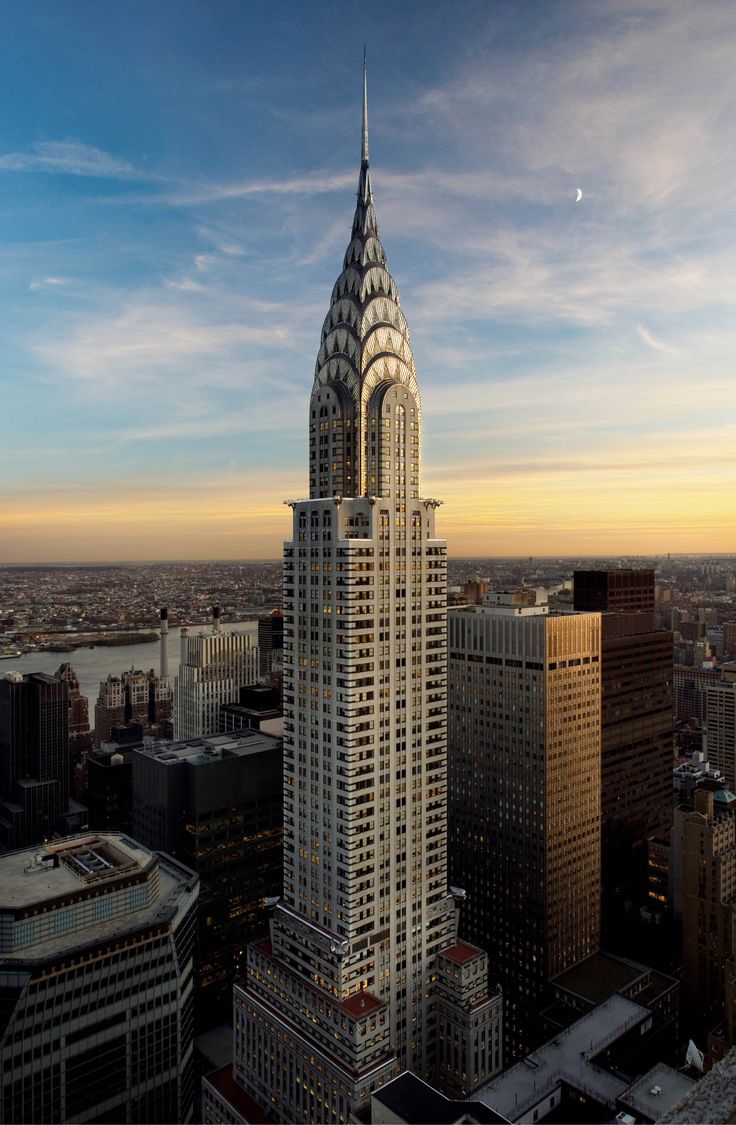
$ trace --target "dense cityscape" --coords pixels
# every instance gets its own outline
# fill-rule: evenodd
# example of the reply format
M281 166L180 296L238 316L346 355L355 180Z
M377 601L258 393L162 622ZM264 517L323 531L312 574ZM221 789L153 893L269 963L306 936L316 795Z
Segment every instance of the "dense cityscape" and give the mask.
M59 645L67 651L102 640L107 635L137 640L137 632L158 629L158 606L167 605L170 623L200 625L210 620L212 604L219 604L227 621L245 621L281 605L282 562L233 562L42 566L0 566L0 657L7 657ZM448 587L451 596L473 577L482 577L493 588L518 585L539 586L561 593L575 569L652 566L657 576L659 626L670 627L672 612L712 611L701 619L716 627L736 618L735 556L702 555L614 558L591 557L524 559L480 558L448 559Z
M453 278L433 294L423 280L467 241L471 254L489 249L465 221L439 238L428 258L411 257L425 230L437 231L449 196L487 195L489 180L469 166L437 179L431 207L420 192L433 167L385 172L399 267L390 273L372 180L366 48L359 80L343 90L331 68L341 35L318 59L334 89L312 122L302 104L294 139L318 130L327 172L298 164L298 142L283 146L271 178L227 182L216 166L234 130L205 111L207 97L255 97L278 63L253 59L254 75L227 77L228 41L215 16L256 37L275 26L292 59L299 12L240 12L216 1L211 27L182 3L174 30L153 11L129 34L112 9L98 18L128 65L151 56L166 70L178 53L199 63L179 72L181 105L191 87L208 136L191 183L83 143L35 141L32 150L0 153L0 174L53 174L113 182L110 197L89 206L193 208L200 249L185 273L163 265L178 230L145 217L137 234L146 259L139 306L94 280L94 299L121 310L87 338L83 311L53 313L59 348L36 340L28 353L76 368L72 432L38 394L39 441L10 447L31 466L9 502L0 584L0 1125L313 1125L689 1125L736 1122L736 554L725 474L733 463L731 421L693 419L697 459L645 404L657 377L644 363L607 403L624 403L624 427L597 402L634 354L609 336L598 372L567 373L581 323L604 337L616 304L608 291L589 312L584 287L560 305L530 247L558 228L582 261L593 220L551 216L559 197L616 230L592 272L619 260L620 215L598 205L593 179L571 179L586 163L536 133L529 165L546 184L540 200L513 163L534 122L517 120L502 188L545 217L526 248L509 229L494 231L491 272L504 275L494 291L485 272ZM530 52L520 10L499 4L487 40L506 101L522 100L546 49L579 32L589 67L565 56L576 83L605 71L604 25L581 10L530 8L544 53ZM481 159L485 130L470 127L479 81L469 46L482 15L475 8L458 47L463 83L404 98L386 130L403 138L428 114L428 137L456 129L458 157ZM658 13L641 59L636 38L650 33L651 12L605 10L643 75L670 25L683 61L697 32L677 5ZM272 488L294 480L294 424L283 364L303 369L302 315L313 331L317 361L300 425L302 489L273 515ZM663 244L667 225L652 218L678 186L671 141L627 150L601 99L588 146L601 118L629 155L628 177L655 151L672 182L643 188L635 240L650 222ZM501 381L452 380L468 358L517 364L506 425L495 429L500 469L488 469L485 403L504 405ZM684 352L649 308L625 327L657 362L677 364ZM525 369L556 344L573 406L554 415L556 396ZM246 402L255 487L241 503L233 387ZM685 270L680 244L644 293L654 310L661 277L673 272L693 303L708 270ZM328 151L351 111L356 152L350 176L334 173ZM279 199L279 231L298 232L299 254L286 256L265 241L269 196ZM243 122L251 149L285 114L270 102ZM134 404L123 428L92 432L123 386ZM459 510L455 547L433 488L445 480ZM61 269L27 285L27 296L76 290ZM329 252L334 288L294 284ZM253 289L233 300L222 277L247 260ZM678 452L680 492L668 481L659 428ZM357 181L351 226L332 213L329 193L351 194ZM416 306L414 344L396 279L406 275ZM220 218L235 200L250 216L236 237ZM213 301L214 328L190 315L192 294ZM173 557L191 545L191 561L140 561L154 542ZM302 195L328 198L311 225L301 219ZM684 417L691 375L667 391ZM542 307L525 321L529 284L541 285ZM168 158L186 166L190 138L179 136ZM517 554L487 553L501 527ZM236 559L244 518L255 558ZM229 368L230 345L261 367ZM713 349L718 327L709 322L697 345ZM396 17L375 6L385 41ZM644 116L632 97L622 121ZM73 255L94 260L80 235ZM17 213L41 205L31 191ZM63 479L78 454L76 485Z

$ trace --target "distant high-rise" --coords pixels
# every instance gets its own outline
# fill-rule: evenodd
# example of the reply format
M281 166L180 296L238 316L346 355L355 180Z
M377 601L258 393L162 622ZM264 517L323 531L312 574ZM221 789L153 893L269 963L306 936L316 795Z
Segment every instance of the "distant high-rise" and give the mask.
M705 691L709 686L719 684L723 677L722 668L709 662L701 666L677 665L673 666L673 709L675 723L694 723L700 727L705 717Z
M68 686L66 682L42 673L23 674L10 672L0 678L0 842L9 849L31 846L58 832L68 808L70 787L68 711L69 707Z
M89 719L89 704L86 696L81 694L78 676L73 666L68 663L62 663L56 674L59 679L67 683L69 704L68 719L69 743L69 758L72 769L92 747L92 735Z
M237 701L240 688L258 680L259 649L252 644L249 633L221 630L219 608L215 607L211 632L190 633L188 628L181 629L181 661L174 685L174 739L197 738L220 730L220 705Z
M261 680L265 680L273 674L273 658L275 653L281 653L283 646L283 612L277 609L266 615L259 617L258 624L259 672Z
M673 723L672 698L672 632L655 629L654 615L655 593L654 570L574 571L574 609L602 612L601 683L602 727L601 813L602 819L602 906L606 942L614 941L612 926L631 930L627 912L647 899L647 838L666 835L672 823Z
M293 501L293 536L284 558L284 896L274 911L269 938L250 947L247 980L235 988L235 1080L282 1121L346 1121L368 1106L373 1089L405 1067L424 1075L437 1073L442 1036L453 1034L451 1070L442 1069L437 1078L467 1090L495 1071L499 1000L485 993L486 954L456 946L454 904L448 888L446 852L446 544L435 535L435 500L420 498L421 404L408 330L378 233L368 161L367 112L365 100L362 157L351 238L323 328L309 410L310 499Z
M702 689L704 726L703 733L703 751L714 767L718 768L723 774L727 784L732 790L736 790L736 664L730 664L723 667L723 678L721 682L704 685Z
M168 857L160 857L119 834L86 834L0 856L0 960L2 964L2 1019L0 1023L0 1120L10 1123L48 1122L185 1123L192 1119L193 1069L192 1001L194 924L198 877Z
M538 1015L545 1003L549 979L596 950L599 943L600 871L600 614L596 613L549 615L546 604L537 606L533 591L488 594L484 605L449 612L448 767L450 867L452 881L468 893L460 917L460 935L489 950L491 978L503 987L506 1058L525 1053L542 1034Z
M131 669L118 676L109 676L101 683L95 707L95 747L110 739L113 728L132 722L140 723L145 732L160 733L164 736L171 733L170 726L172 715L172 692L168 680L162 680L153 670L145 671Z
M654 571L650 569L616 569L612 570L579 570L574 572L574 600L575 608L580 611L596 611L610 613L653 613L655 605Z

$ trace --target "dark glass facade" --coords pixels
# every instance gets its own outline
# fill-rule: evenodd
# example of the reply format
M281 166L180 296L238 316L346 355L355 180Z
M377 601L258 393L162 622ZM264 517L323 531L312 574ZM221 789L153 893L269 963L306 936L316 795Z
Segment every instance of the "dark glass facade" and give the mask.
M23 676L12 672L0 680L0 841L9 850L38 844L59 829L62 815L67 812L70 784L69 777L68 688L65 682L42 673Z
M654 573L653 569L618 569L614 570L575 570L574 575L574 599L575 609L580 611L653 613L655 604Z
M602 818L602 905L605 940L611 941L610 927L621 921L622 915L647 900L647 838L666 835L672 822L673 723L672 694L672 633L654 629L654 570L575 571L574 604L576 611L596 607L602 614L601 694L602 724L601 814Z
M282 877L282 741L254 730L197 741L166 744L159 753L133 752L133 836L147 846L166 851L200 875L200 885L195 972L195 1019L198 1032L231 1020L233 982L245 973L246 945L267 932L266 899L280 894Z

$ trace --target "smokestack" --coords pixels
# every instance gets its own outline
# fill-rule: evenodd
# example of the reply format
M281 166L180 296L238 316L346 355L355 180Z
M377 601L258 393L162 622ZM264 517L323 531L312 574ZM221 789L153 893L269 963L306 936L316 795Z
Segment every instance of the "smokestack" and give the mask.
M188 652L188 644L189 630L187 626L180 629L180 643L181 647L180 652L180 660L182 665L187 664Z
M219 633L221 625L221 612L219 606L212 606L213 626L213 633Z
M160 608L160 621L161 625L160 638L160 678L162 682L167 682L169 673L168 670L168 611L167 607Z

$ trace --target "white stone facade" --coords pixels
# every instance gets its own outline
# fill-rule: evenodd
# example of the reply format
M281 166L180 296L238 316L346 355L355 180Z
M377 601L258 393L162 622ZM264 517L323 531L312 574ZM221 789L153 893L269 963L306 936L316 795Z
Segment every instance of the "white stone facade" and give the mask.
M186 628L181 631L181 661L174 688L174 736L176 740L202 737L219 731L219 710L221 704L237 702L240 687L258 681L259 650L252 642L249 634L244 632L214 630L209 633L190 634Z
M448 891L446 801L446 544L435 533L436 500L420 498L421 406L408 330L378 234L368 164L364 114L363 158L351 239L323 328L310 405L310 499L292 501L293 533L284 555L284 890L272 918L270 939L250 947L247 980L235 989L234 1076L240 1087L282 1121L346 1121L369 1104L371 1092L403 1068L434 1077L438 1042L438 955L455 940L454 903Z

